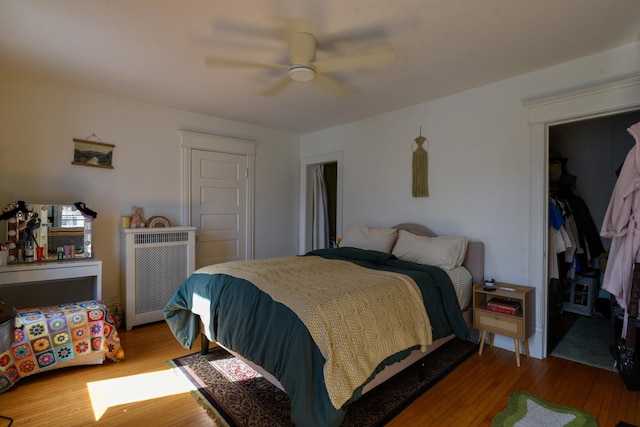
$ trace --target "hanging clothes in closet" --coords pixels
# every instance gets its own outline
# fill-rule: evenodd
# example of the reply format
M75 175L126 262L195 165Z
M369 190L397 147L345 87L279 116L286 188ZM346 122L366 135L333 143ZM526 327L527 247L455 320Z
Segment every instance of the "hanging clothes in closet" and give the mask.
M613 193L606 212L601 230L601 236L611 239L611 246L603 280L603 288L613 295L618 303L625 311L625 316L622 331L622 338L626 337L628 310L634 263L640 262L640 149L640 121L627 129L629 133L635 140L635 144L628 153L624 161L614 188Z
M549 248L550 258L549 278L565 279L573 279L577 273L584 273L599 268L599 256L605 251L597 229L587 206L583 200L573 192L574 186L561 183L557 186L553 186L550 194L549 217Z
M555 154L549 158L550 181L549 208L549 256L548 275L549 279L573 280L576 274L589 272L599 268L599 256L605 251L597 228L593 220L588 207L582 198L575 194L577 177L567 171L567 158Z

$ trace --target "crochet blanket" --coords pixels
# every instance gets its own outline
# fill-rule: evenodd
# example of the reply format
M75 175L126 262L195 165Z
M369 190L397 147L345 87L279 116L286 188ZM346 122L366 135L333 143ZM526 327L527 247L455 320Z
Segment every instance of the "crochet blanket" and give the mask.
M317 256L293 257L223 263L201 268L198 273L223 274L248 280L275 300L284 304L296 313L308 329L326 361L324 368L324 377L331 402L336 408L340 408L371 375L379 364L390 355L415 346L421 346L423 350L432 342L432 328L423 303L421 293L414 280L405 275L386 271L371 270L346 261L325 259Z
M6 391L22 378L40 372L69 366L99 364L107 357L115 361L124 360L124 353L117 330L117 321L102 301L95 300L60 305L19 310L15 322L15 341L10 350L0 355L0 392Z

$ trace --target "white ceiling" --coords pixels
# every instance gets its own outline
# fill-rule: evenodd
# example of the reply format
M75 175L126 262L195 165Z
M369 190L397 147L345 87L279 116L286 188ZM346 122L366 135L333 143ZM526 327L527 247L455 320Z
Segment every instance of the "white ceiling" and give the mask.
M640 40L640 4L639 0L297 0L0 0L0 69L121 97L287 131L306 133L410 106ZM206 67L203 58L210 55L272 63L286 63L287 42L278 37L279 17L304 18L312 22L319 40L318 60L379 42L390 41L397 53L397 63L383 68L335 73L336 77L358 89L358 94L341 99L313 84L296 82L276 96L262 96L259 92L277 81L284 73L262 69ZM323 50L322 40L328 37L343 40L328 51Z

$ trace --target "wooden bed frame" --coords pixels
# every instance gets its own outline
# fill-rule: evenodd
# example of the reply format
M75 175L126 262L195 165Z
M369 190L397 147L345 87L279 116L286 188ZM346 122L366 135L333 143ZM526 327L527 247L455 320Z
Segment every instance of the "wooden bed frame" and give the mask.
M411 352L409 356L400 361L388 366L376 375L373 380L366 384L363 389L363 394L371 390L385 381L421 359L450 340L454 338L454 335L450 335L436 340L423 352L419 349ZM472 284L484 281L484 244L481 242L469 242L467 248L465 259L462 265L472 274ZM216 344L223 348L250 366L268 380L279 388L286 392L278 380L270 373L266 371L261 367L250 361L233 351L217 343ZM437 235L426 227L419 224L408 223L404 223L392 227L400 230L404 230L420 236L428 236L432 237ZM202 322L200 325L201 347L200 354L204 355L208 354L210 342L204 334ZM471 302L468 307L463 310L463 316L467 324L471 329L473 318Z

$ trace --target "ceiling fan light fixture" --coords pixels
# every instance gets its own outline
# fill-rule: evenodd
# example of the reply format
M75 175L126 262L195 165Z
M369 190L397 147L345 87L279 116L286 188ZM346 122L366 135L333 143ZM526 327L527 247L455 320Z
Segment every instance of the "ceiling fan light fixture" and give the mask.
M205 63L210 66L250 67L286 71L289 75L284 75L276 83L260 93L264 95L271 95L282 90L293 82L306 82L311 81L319 86L332 92L338 96L349 96L355 92L353 88L336 78L332 77L330 73L365 68L370 68L388 65L395 62L396 57L394 47L389 43L383 43L325 58L316 61L318 46L316 37L312 34L304 31L300 28L293 28L288 41L288 60L286 64L280 63L265 63L248 60L240 60L210 57L205 57Z
M309 81L313 79L315 75L315 71L311 68L306 66L293 66L289 71L289 76L292 80L297 81Z

